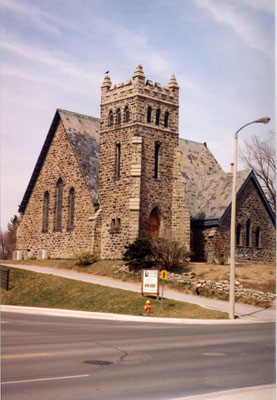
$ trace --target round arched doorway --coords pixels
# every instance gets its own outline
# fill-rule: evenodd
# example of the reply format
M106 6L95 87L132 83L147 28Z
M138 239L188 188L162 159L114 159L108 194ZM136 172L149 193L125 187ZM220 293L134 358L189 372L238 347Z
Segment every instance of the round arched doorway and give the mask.
M155 207L151 212L149 216L148 225L148 237L152 237L157 238L160 236L160 213L157 207Z

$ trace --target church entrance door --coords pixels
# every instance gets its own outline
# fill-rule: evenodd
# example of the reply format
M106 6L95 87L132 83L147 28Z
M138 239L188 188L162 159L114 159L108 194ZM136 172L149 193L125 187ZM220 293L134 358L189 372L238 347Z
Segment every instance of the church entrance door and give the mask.
M154 208L151 213L149 217L148 224L148 237L152 238L158 238L160 235L160 214L158 209L156 208Z

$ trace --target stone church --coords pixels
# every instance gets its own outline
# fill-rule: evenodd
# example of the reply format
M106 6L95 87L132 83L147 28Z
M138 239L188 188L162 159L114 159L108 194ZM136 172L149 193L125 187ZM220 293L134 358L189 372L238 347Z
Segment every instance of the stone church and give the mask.
M57 110L23 198L19 207L20 223L17 232L17 248L16 257L21 258L31 253L38 257L69 258L80 251L88 250L97 254L102 258L120 258L126 246L138 237L168 237L183 243L191 252L193 260L215 262L227 262L229 257L230 239L230 216L232 175L224 172L205 144L179 138L179 87L173 74L166 87L146 79L142 67L138 65L131 80L113 85L107 73L101 88L101 119L62 110ZM237 251L252 261L275 261L275 216L253 172L241 170L238 174L237 197Z

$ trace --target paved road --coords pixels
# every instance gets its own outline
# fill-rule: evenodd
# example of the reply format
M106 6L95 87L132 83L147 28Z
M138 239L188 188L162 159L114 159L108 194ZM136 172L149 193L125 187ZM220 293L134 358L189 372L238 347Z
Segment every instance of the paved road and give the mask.
M141 288L141 285L137 283L124 282L119 280L73 271L58 269L47 267L41 267L24 265L6 264L0 264L10 267L14 267L47 274L51 274L63 277L92 283L136 292L140 292ZM204 307L229 313L229 302L224 301L180 293L166 288L164 292L164 297L175 300L187 302L200 305ZM270 322L274 322L276 317L276 311L273 309L264 309L244 304L236 303L236 315L244 319L255 321Z
M81 319L2 312L2 400L25 400L29 399L50 400L96 400L161 400L172 399L199 394L252 386L273 384L275 380L274 339L274 324L270 323L259 324L219 325L181 325L157 324Z

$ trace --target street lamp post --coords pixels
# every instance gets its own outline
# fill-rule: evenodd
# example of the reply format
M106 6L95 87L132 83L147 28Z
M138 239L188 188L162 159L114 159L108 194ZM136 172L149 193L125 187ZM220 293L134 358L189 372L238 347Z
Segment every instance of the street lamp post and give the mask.
M231 222L230 245L230 281L229 304L229 318L234 320L235 316L235 258L236 236L236 228L235 230L236 222L236 191L237 169L237 158L238 138L238 134L242 129L251 124L257 123L261 123L266 124L270 121L270 117L265 117L255 120L244 125L239 129L235 132L234 141L234 154L233 173L232 192L231 215Z

